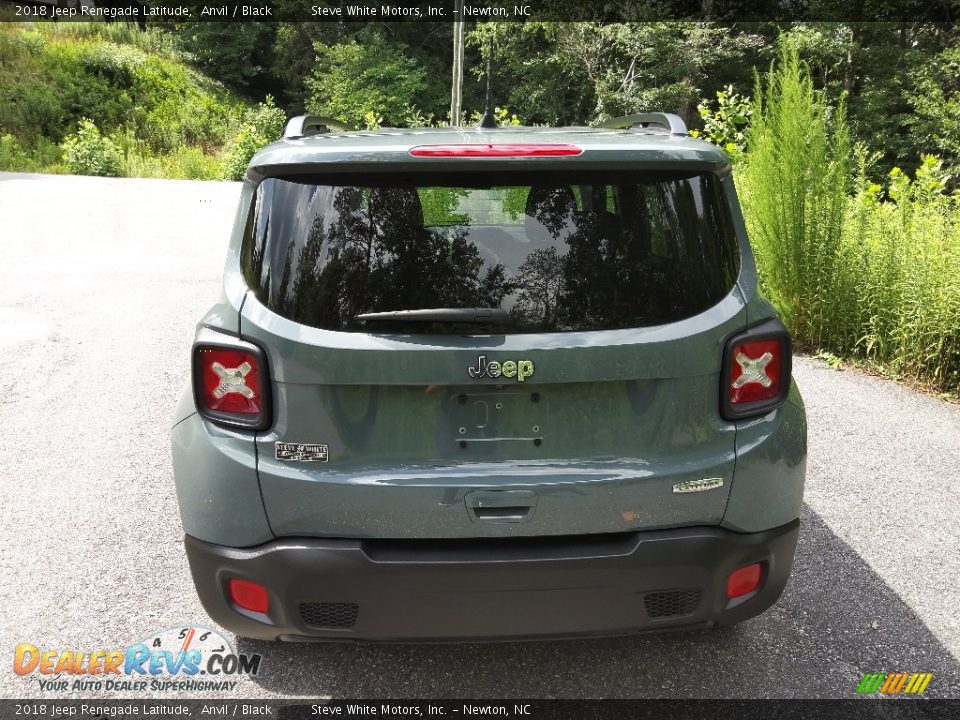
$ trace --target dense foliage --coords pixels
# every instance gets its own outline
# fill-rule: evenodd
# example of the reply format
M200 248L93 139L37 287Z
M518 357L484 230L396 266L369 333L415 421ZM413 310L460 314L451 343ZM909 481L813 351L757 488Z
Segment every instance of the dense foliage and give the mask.
M328 46L319 42L315 43L316 61L307 81L308 94L307 109L318 114L335 117L358 127L363 127L367 113L374 113L385 125L397 127L410 126L410 119L425 110L431 112L447 101L447 86L438 86L427 81L428 69L404 52L403 48L389 42L376 30L365 30L347 42Z
M110 175L206 178L221 177L221 154L225 146L234 147L249 122L244 109L250 105L183 62L169 35L158 30L143 32L127 25L66 23L29 25L5 24L0 29L0 168L6 169Z
M231 180L241 180L250 161L255 153L264 146L282 136L286 120L285 111L275 106L273 97L268 95L265 101L245 111L239 130L225 149L222 168L224 178Z
M84 116L93 120L104 135L124 134L115 144L141 160L154 160L195 148L209 158L240 132L245 108L272 95L288 116L308 109L340 117L358 126L435 124L447 122L452 58L450 25L361 21L336 23L184 23L151 25L145 33L126 23L6 25L0 31L0 79L5 101L0 102L0 138L0 160L44 168L61 162L59 144ZM894 165L914 173L924 152L937 155L952 174L960 158L960 31L955 26L924 23L805 23L786 26L769 23L658 22L610 24L545 22L468 24L463 107L466 120L482 110L488 37L494 36L494 99L528 124L591 124L614 115L645 110L678 111L693 128L704 129L697 107L720 92L739 97L752 91L754 67L765 68L776 55L779 36L787 36L810 71L811 81L832 107L845 98L851 140L877 157L869 170L877 181ZM225 164L215 157L204 172L216 173Z
M67 137L62 144L65 160L71 173L100 176L117 176L122 174L122 158L116 145L108 138L103 137L97 127L91 120L85 118L80 121L77 133Z
M882 184L869 180L864 147L851 144L844 105L830 106L823 92L815 90L808 67L800 62L795 47L787 42L777 64L756 88L746 154L739 156L738 177L748 227L766 292L782 312L800 347L848 357L860 357L900 376L911 377L954 394L960 393L960 196L946 192L948 178L941 161L926 155L912 177L895 166Z
M482 110L488 37L494 36L494 100L529 124L592 124L610 116L647 110L678 111L691 126L702 127L697 106L720 91L741 96L752 92L754 67L766 68L777 55L778 38L785 34L809 68L813 85L833 107L845 96L851 141L878 157L869 170L877 181L893 165L913 173L923 153L937 154L951 173L960 160L960 32L955 25L920 23L806 23L790 25L763 23L652 22L612 24L551 22L507 23L468 24L463 101L465 117ZM198 66L232 90L258 102L269 92L290 115L309 107L365 126L379 118L383 124L404 125L447 122L451 71L451 29L448 24L363 22L220 25L216 23L180 23L170 37Z

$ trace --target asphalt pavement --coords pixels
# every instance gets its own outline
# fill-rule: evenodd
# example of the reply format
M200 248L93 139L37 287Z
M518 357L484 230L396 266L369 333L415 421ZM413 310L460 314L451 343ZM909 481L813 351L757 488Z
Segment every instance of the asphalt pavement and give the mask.
M0 697L54 697L31 678L14 675L10 661L17 643L64 650L126 647L162 628L187 624L214 627L196 599L184 554L169 454L169 419L187 375L194 324L216 297L239 185L235 184L0 174L0 596ZM287 645L239 640L239 651L264 655L261 672L220 697L851 697L864 672L933 672L927 697L960 697L960 406L852 370L838 371L817 360L797 357L794 371L807 405L810 440L806 503L795 571L781 601L766 614L733 628L599 640L471 645ZM111 692L77 692L55 697L112 697Z

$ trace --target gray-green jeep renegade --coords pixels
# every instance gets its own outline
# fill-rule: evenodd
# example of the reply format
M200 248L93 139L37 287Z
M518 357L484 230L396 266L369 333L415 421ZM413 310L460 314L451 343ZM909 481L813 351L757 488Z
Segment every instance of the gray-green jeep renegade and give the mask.
M192 352L192 382L179 405L172 434L176 486L192 574L202 603L216 623L244 637L287 640L477 640L599 635L738 622L762 612L778 600L791 570L798 534L806 453L806 415L791 376L791 342L773 307L762 298L728 160L721 150L690 137L677 116L650 114L618 119L603 128L425 129L333 132L332 122L306 116L291 120L284 139L265 148L249 163L229 248L221 298L201 320Z

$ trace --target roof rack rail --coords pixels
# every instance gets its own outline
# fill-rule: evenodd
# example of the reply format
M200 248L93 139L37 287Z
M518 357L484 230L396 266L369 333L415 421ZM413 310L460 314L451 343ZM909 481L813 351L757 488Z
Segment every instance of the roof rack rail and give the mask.
M336 119L311 115L301 115L292 118L288 121L283 135L284 139L292 139L338 131L350 131L355 129L345 123Z
M612 119L603 123L598 127L612 129L652 129L651 126L660 126L673 135L688 136L688 129L682 118L675 114L655 112L656 113L644 113L629 115Z

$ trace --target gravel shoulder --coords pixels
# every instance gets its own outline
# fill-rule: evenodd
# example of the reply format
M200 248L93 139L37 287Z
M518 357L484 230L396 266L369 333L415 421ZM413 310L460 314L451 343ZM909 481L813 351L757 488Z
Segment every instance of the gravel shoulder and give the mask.
M795 374L808 411L809 437L808 477L804 501L854 552L915 610L955 657L960 657L960 448L960 406L854 370L836 370L820 360L805 358L796 363Z

